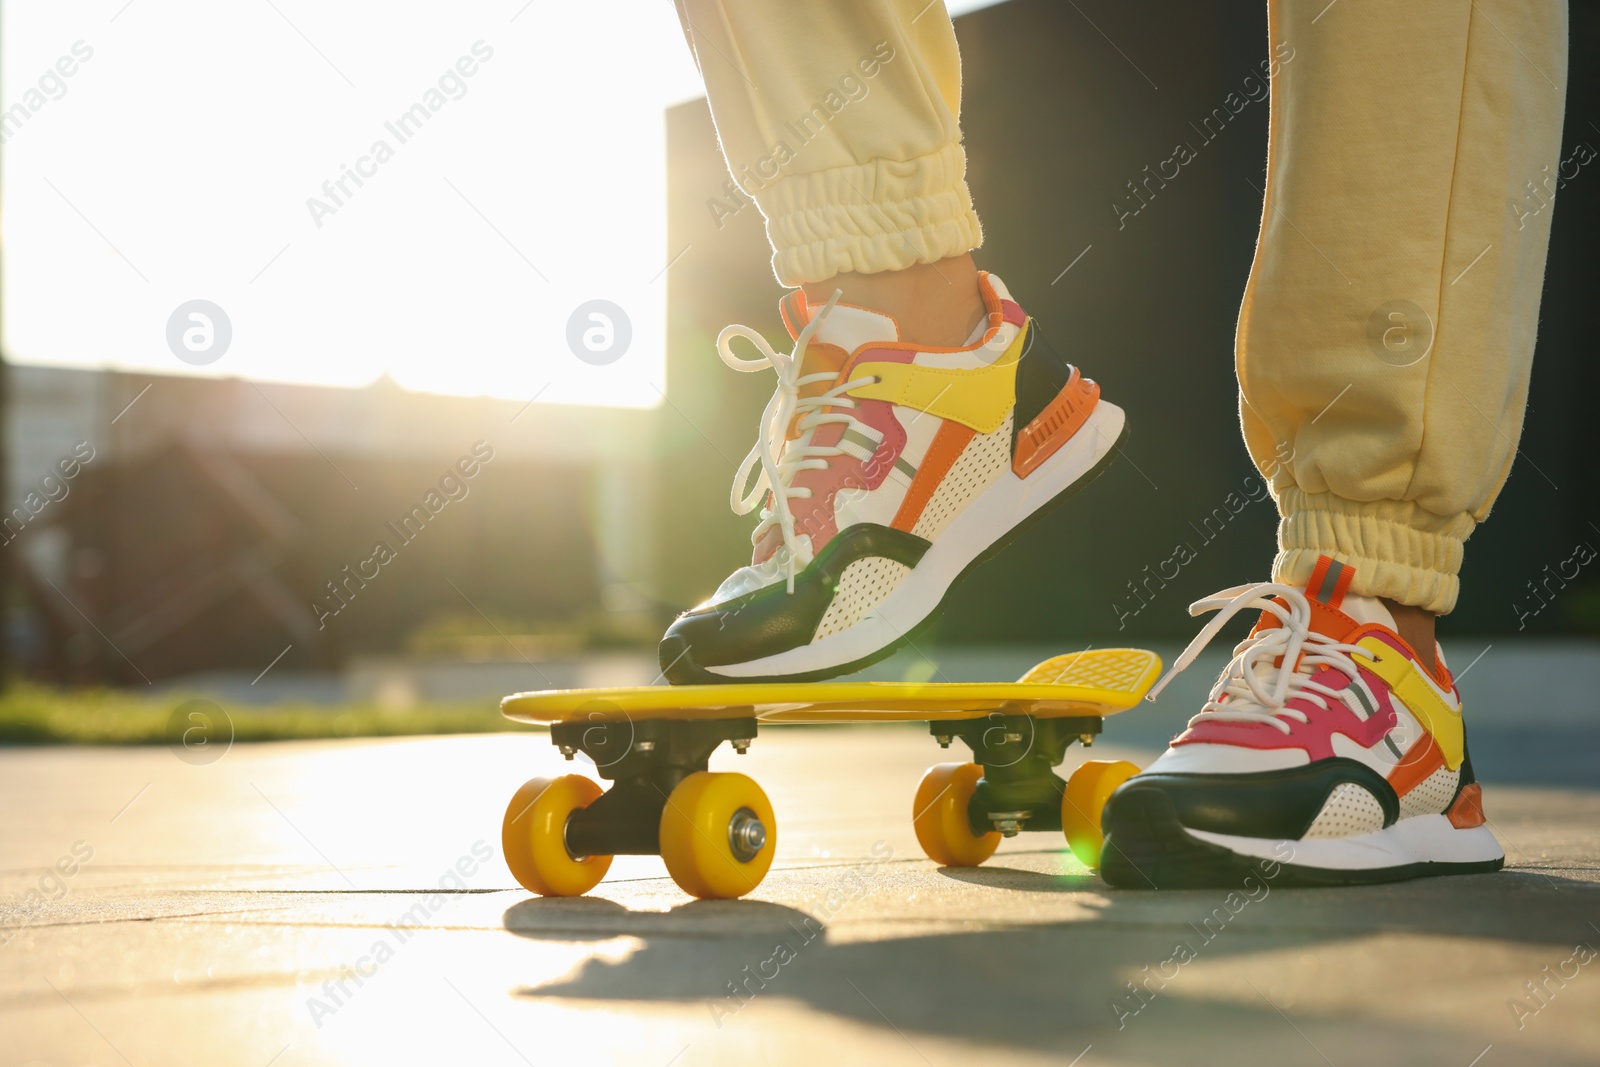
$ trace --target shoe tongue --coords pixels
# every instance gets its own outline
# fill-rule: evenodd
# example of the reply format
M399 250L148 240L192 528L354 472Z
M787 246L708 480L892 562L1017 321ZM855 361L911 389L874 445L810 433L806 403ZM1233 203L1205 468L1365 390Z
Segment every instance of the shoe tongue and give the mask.
M801 372L805 374L828 369L837 371L848 357L861 347L876 342L894 342L899 340L898 327L893 317L872 310L840 302L830 309L810 339ZM808 324L823 311L823 305L810 306L802 289L789 292L780 302L780 313L792 340L796 340Z
M1354 575L1354 568L1325 555L1319 557L1304 591L1311 610L1309 629L1342 642L1357 629L1365 625L1379 624L1392 631L1396 628L1395 619L1378 598L1346 594ZM1265 610L1252 633L1257 633L1280 625L1278 618Z

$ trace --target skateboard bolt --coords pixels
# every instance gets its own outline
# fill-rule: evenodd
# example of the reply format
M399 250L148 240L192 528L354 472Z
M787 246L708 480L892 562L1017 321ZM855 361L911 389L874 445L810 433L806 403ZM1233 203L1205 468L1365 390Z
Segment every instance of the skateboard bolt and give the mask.
M1015 811L1013 812L994 812L990 814L990 818L996 830L1006 837L1016 836L1021 830L1025 821L1030 813L1023 811Z
M731 852L738 861L747 863L758 855L767 842L767 830L754 811L748 808L740 808L731 817L728 830L728 839Z
M1014 743L1021 742L1023 738L1022 733L1004 733L1004 741Z
M1079 734L1080 744L1084 747L1088 747L1092 746L1094 739L1094 735L1089 733Z
M654 750L656 742L647 740L642 740L636 742L633 746L634 751L642 753L648 753Z
M576 749L572 746L563 744L559 746L560 751L566 760L570 761L574 759Z
M952 735L935 735L935 739L939 744L941 748L949 748L952 741Z
M741 755L746 754L750 746L750 739L745 738L735 739L731 742L733 748L736 753Z

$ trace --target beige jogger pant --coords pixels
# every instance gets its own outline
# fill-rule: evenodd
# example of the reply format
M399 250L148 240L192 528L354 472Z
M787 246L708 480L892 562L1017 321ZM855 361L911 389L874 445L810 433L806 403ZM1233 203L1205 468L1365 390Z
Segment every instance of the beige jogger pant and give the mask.
M1241 419L1249 453L1272 485L1281 517L1275 578L1303 585L1318 555L1333 554L1357 569L1352 591L1445 613L1455 605L1464 539L1487 514L1507 475L1521 430L1552 211L1544 179L1558 167L1566 67L1566 7L1562 0L1269 0L1269 42L1294 50L1272 79L1266 203L1235 342ZM778 282L793 287L845 272L885 272L968 252L982 241L967 185L960 129L960 65L953 29L941 3L913 0L790 3L678 0L680 17L702 73L729 169L765 216ZM1115 392L1114 368L1099 371Z

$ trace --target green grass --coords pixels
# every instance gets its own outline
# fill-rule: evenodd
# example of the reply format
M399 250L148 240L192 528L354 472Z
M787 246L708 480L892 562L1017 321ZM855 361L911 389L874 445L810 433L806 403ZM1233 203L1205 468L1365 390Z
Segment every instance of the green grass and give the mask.
M173 715L189 698L173 695L154 700L112 690L58 690L17 683L0 692L0 744L86 744L119 745L181 743L184 730L206 721ZM482 733L518 729L502 717L494 701L449 704L422 704L408 709L389 709L372 705L244 707L211 703L211 708L221 707L236 741ZM218 742L227 738L226 723L198 727Z

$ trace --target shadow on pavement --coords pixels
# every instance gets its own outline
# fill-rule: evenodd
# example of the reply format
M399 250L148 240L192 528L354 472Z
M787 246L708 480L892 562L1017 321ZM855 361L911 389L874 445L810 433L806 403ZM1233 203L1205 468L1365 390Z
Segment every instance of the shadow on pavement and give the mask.
M635 913L607 901L530 900L504 913L508 931L537 939L637 936L644 946L622 960L591 960L561 981L515 991L520 997L705 1003L710 1033L741 1025L741 1011L766 999L795 1001L863 1025L892 1028L912 1043L922 1034L1063 1054L1066 1063L1092 1042L1099 1056L1141 1057L1203 1033L1228 1035L1231 1062L1313 1063L1390 1061L1397 1049L1428 1050L1410 1062L1467 1063L1484 1049L1484 1032L1502 1030L1506 1018L1485 1019L1481 1029L1405 1008L1409 991L1436 980L1441 967L1469 970L1491 944L1545 946L1552 965L1595 934L1587 922L1600 912L1600 885L1521 870L1360 888L1222 890L1110 892L1092 875L1055 876L1001 867L942 870L949 879L1009 892L1082 892L1087 916L1079 921L1015 922L1015 899L984 929L895 937L893 925L856 914L844 936L836 936L804 911L757 901L694 902L663 913ZM1317 967L1354 971L1334 978L1340 996L1359 998L1361 1026L1351 1027L1346 1002L1342 1018L1291 1003L1302 1038L1286 1027L1275 982L1317 982ZM1519 984L1507 980L1502 998L1521 994ZM1569 1062L1544 1047L1541 1062ZM1252 1039L1277 1034L1253 1055ZM1132 991L1150 975L1145 997Z

